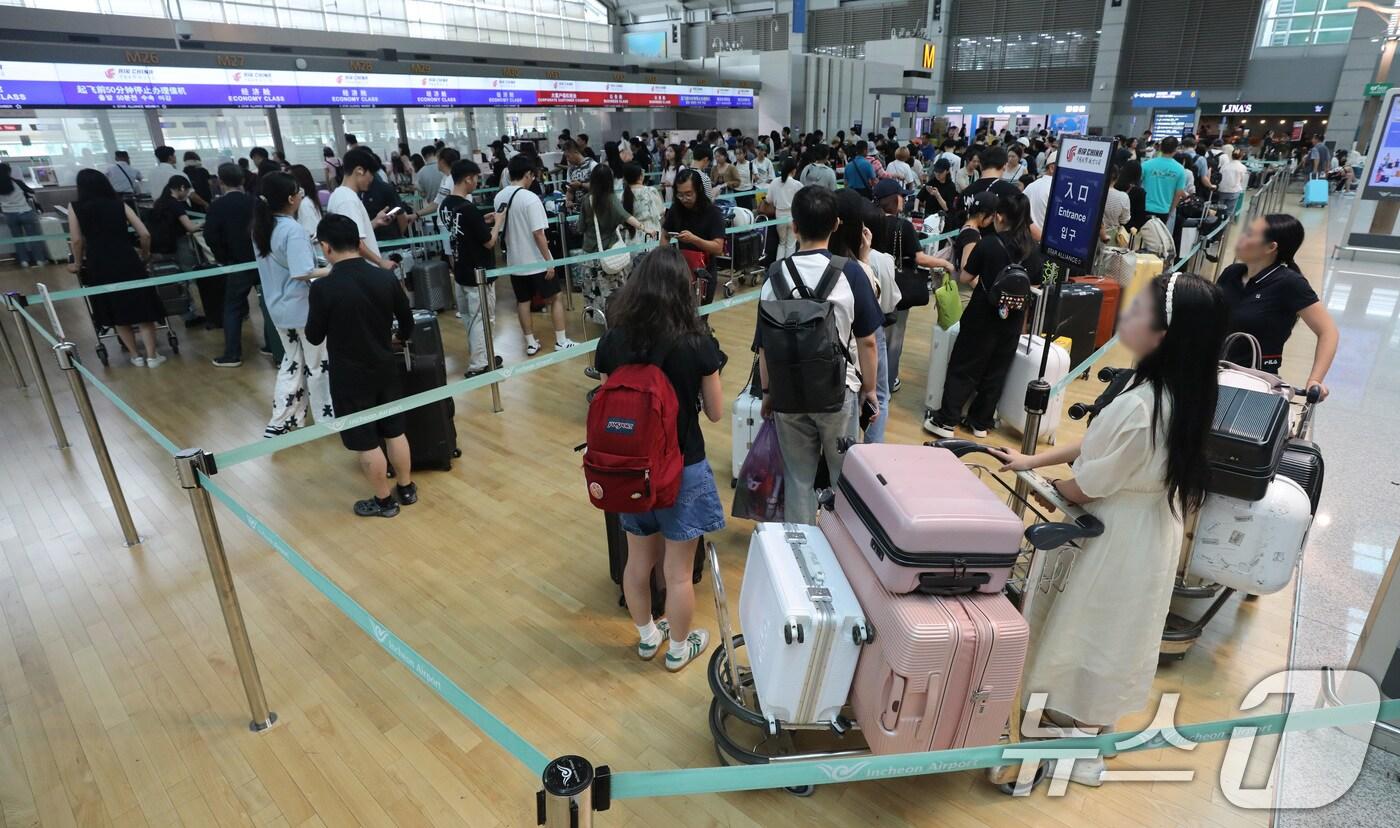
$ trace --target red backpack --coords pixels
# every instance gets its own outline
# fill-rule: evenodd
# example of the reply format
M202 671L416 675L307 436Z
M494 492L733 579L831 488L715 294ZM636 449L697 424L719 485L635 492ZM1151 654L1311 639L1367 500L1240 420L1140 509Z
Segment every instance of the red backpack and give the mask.
M618 367L596 393L588 409L586 450L582 462L591 502L596 508L615 513L637 513L673 506L679 492L684 464L676 429L679 405L673 386L658 364L634 363Z

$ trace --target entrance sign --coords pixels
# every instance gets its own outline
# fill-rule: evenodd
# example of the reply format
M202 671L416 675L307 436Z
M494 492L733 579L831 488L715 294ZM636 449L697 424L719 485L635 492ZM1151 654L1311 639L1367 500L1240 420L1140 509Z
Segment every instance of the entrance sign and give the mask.
M1109 185L1110 163L1115 149L1113 140L1083 136L1064 136L1061 141L1041 243L1046 256L1071 268L1083 270L1091 265L1099 237L1104 203Z

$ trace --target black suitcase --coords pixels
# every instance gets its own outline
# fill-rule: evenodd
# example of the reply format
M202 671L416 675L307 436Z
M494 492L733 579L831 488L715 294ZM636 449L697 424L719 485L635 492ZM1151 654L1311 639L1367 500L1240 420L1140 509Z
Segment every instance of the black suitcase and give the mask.
M1097 333L1103 298L1102 290L1095 285L1076 283L1064 283L1059 288L1060 298L1055 320L1047 318L1043 327L1048 329L1054 323L1054 335L1050 338L1067 337L1071 339L1070 361L1072 366L1081 365L1096 349ZM1026 316L1027 320L1034 319L1034 301L1038 298L1032 293ZM1035 332L1043 335L1045 330Z
M1319 503L1323 484L1325 467L1320 448L1310 441L1295 438L1287 441L1278 466L1278 474L1292 480L1300 485L1309 496L1312 512L1315 516Z
M414 264L409 273L409 278L414 308L427 309L435 312L447 309L452 306L453 290L452 275L446 261L439 259L431 259Z
M1279 395L1228 387L1220 387L1212 428L1207 440L1206 451L1211 470L1209 492L1255 502L1263 498L1278 469L1280 459L1288 440L1289 405L1287 400Z
M615 584L621 585L628 556L627 538L617 514L605 511L605 524L609 561L610 577ZM653 572L651 585L652 601L652 614L655 619L665 616L666 589L662 564L658 563ZM705 559L704 537L697 539L692 583L700 583L703 574ZM618 606L626 608L625 596L619 590Z
M743 233L734 235L732 242L732 267L736 270L742 270L758 266L763 256L765 235L760 229L752 232Z
M405 432L410 444L412 470L451 470L453 459L460 456L457 444L454 400L446 399L405 411ZM418 309L413 311L414 329L403 368L403 390L406 396L446 385L445 361L440 331L436 314L429 310Z

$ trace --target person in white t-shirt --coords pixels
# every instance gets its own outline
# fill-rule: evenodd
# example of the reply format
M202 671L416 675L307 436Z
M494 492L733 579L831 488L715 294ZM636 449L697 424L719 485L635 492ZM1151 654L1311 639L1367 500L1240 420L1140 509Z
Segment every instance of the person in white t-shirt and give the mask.
M805 185L795 176L796 162L793 158L784 162L781 176L769 186L766 201L774 206L774 219L791 219L792 202L795 195ZM797 239L792 223L788 222L774 226L779 240L774 261L781 260L793 254L797 248Z
M898 181L908 195L918 191L921 182L909 164L910 156L909 150L905 147L901 147L896 150L895 159L887 165L886 170L892 178Z
M381 165L378 159L367 149L357 146L347 152L342 159L342 184L330 195L325 213L345 215L355 222L360 234L360 244L359 255L378 267L392 271L397 267L397 263L380 254L374 230L388 224L394 220L387 207L372 218L368 215L360 196L368 189Z
M1214 194L1214 200L1226 208L1226 216L1231 218L1237 209L1248 182L1249 173L1242 161L1243 150L1235 150L1229 158L1224 158L1218 163L1221 177Z
M548 219L542 200L530 189L535 181L536 169L533 159L524 155L518 155L510 160L508 170L510 184L499 191L494 200L494 209L498 214L497 223L503 226L498 236L506 246L507 265L511 267L539 265L538 270L527 270L510 275L527 356L533 356L541 350L541 345L534 335L531 308L533 297L548 299L555 335L555 349L559 350L577 345L566 336L561 290L563 281L555 276L555 267L544 264L553 258L546 235Z
M1044 226L1055 168L1057 164L1057 152L1052 152L1047 153L1041 177L1037 179L1026 187L1024 193L1030 203L1031 225L1032 236L1039 241Z
M941 152L938 158L944 159L948 160L950 169L955 177L962 167L963 161L962 157L957 152L957 143L951 139L945 139L941 145Z

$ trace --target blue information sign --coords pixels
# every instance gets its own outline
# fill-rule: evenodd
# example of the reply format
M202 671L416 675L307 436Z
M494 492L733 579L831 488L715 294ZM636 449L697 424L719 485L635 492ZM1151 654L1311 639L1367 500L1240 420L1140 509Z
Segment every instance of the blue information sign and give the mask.
M1195 109L1199 100L1197 90L1144 90L1132 92L1132 108L1162 108Z
M1092 263L1101 225L1103 207L1108 187L1113 145L1112 140L1080 136L1064 136L1061 141L1041 242L1046 256L1072 268L1084 270Z

